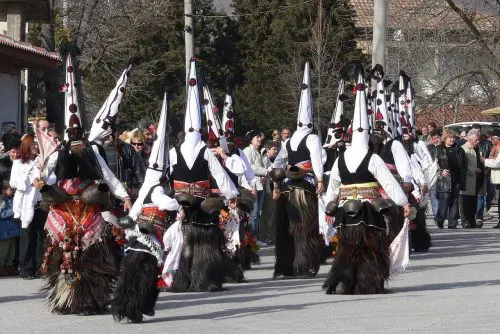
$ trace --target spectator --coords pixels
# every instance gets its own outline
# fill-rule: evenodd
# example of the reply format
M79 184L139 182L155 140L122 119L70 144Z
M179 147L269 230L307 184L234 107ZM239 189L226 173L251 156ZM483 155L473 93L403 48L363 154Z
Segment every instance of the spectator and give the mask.
M135 151L139 153L142 158L144 166L147 167L148 161L148 156L145 151L145 139L144 135L140 132L135 131L131 136L130 139L130 144L135 150Z
M442 137L442 144L436 149L436 157L439 167L438 171L439 175L436 184L439 201L438 212L436 222L441 230L444 226L444 221L448 219L448 229L456 229L458 222L458 202L461 186L465 187L465 182L466 160L464 151L455 144L455 136L452 130L444 129Z
M106 153L107 161L108 165L115 175L126 187L132 201L137 199L139 190L145 178L146 168L144 161L139 152L135 150L131 145L115 137L120 135L117 130L110 138L110 140L105 141L104 149Z
M47 131L49 127L49 123L46 119L42 118L38 118L35 124L35 126L42 132L47 132Z
M2 136L2 141L3 149L0 153L0 180L9 180L13 163L14 160L19 159L19 147L21 142L20 138L22 137L16 133L7 133Z
M274 129L272 133L272 140L276 142L279 142L280 140L280 133L278 129Z
M281 132L281 136L282 146L291 136L291 132L290 128L286 127L284 127Z
M50 128L47 131L48 136L51 137L55 144L56 144L59 148L62 143L61 137L59 135L54 129Z
M499 131L495 131L491 137L493 147L488 159L481 158L482 162L484 162L485 167L491 168L491 183L496 185L497 189L500 185L500 135ZM493 228L500 229L500 209L499 210L499 214L498 218L497 223ZM498 198L498 208L500 208L500 196Z
M272 195L271 182L266 182L263 184L264 194L263 204L262 211L260 220L259 224L260 226L259 237L267 243L274 243L275 236L274 215L274 202L272 199ZM264 158L263 158L265 167L270 170L273 162L278 154L279 143L273 140L265 142Z
M429 128L427 126L423 126L421 129L421 136L418 138L421 140L426 143L427 143L428 138L430 131L429 133Z
M151 125L147 126L142 129L142 133L144 137L144 144L143 155L148 157L149 158L150 153L151 155L151 151L155 138L155 134L152 129Z
M247 138L251 144L243 150L247 158L256 177L257 200L254 203L254 208L250 215L252 226L252 234L258 238L260 217L260 210L262 209L264 196L263 186L267 181L268 170L265 164L264 158L260 150L262 143L262 139L260 135L260 131L252 130L247 133Z
M1 185L0 204L0 276L8 276L17 274L17 270L15 265L16 249L16 238L18 238L20 233L20 226L14 219L13 204L12 200L13 194L13 190L6 181L2 181Z
M437 149L441 144L441 137L438 131L434 130L433 132L429 133L430 142L427 146L433 160L437 159L436 158L436 153Z
M427 126L428 131L429 133L433 131L437 130L437 126L435 122L430 122Z
M436 160L436 155L438 147L441 145L441 138L438 132L435 130L429 134L431 144L427 146L433 160ZM435 220L437 217L439 206L439 198L437 190L437 185L436 183L429 189L429 195L431 203L432 212Z
M479 192L477 198L478 202L477 205L476 218L476 222L478 226L482 226L484 218L484 214L486 202L486 198L488 194L493 195L491 193L492 191L494 196L495 189L491 186L490 181L490 177L489 173L482 173L482 178L483 176L482 185L479 189ZM479 137L479 142L478 146L480 155L482 158L487 159L491 150L492 144L490 140L488 140L487 136L481 132L482 128L479 124L473 124L472 128L478 133Z
M462 184L460 198L460 215L463 228L469 228L482 227L482 221L478 224L476 224L476 215L478 200L478 194L484 182L484 167L481 161L481 157L479 147L478 148L480 137L478 130L472 129L467 136L467 142L462 147L465 153L467 164L466 172L465 187Z
M44 225L48 214L39 207L41 196L39 190L44 184L40 179L40 173L37 167L37 163L36 159L38 152L38 146L34 140L34 136L30 135L25 135L21 143L20 150L20 159L14 161L10 180L10 184L12 188L16 189L13 203L14 217L21 219L20 248L20 261L21 276L25 279L31 279L39 277L43 243L44 239Z

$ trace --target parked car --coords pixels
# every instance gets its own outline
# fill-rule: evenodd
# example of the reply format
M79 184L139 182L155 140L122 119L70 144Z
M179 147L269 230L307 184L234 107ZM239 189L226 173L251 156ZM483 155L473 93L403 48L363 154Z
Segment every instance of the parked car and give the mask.
M488 122L473 121L469 122L464 122L449 124L444 126L444 128L450 129L456 133L458 135L463 131L467 129L468 128L472 127L473 124L479 124L481 127L481 131L484 135L485 134L493 130L497 130L500 129L500 123L494 122Z

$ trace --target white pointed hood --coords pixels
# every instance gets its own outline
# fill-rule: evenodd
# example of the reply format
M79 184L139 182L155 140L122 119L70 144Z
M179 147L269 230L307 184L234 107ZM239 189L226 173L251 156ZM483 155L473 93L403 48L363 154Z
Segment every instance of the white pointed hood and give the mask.
M322 147L327 147L334 144L343 139L344 135L344 125L342 122L344 111L344 102L346 98L344 94L345 83L343 79L339 83L339 88L336 103L335 109L328 129L327 136L325 143Z
M376 82L376 92L374 98L373 104L374 112L374 129L383 129L388 136L392 138L392 131L390 122L387 110L386 95L384 84L384 75L383 68L380 64L376 64L372 71L372 77Z
M399 81L399 98L398 96L399 105L400 117L401 131L400 135L409 134L410 132L410 126L408 117L408 113L406 101L406 74L401 70Z
M184 125L185 139L181 145L180 150L189 168L193 166L200 149L205 145L201 138L201 112L199 96L198 83L196 69L196 58L191 58L190 75L188 83L186 103L185 121Z
M358 79L356 87L356 92L354 113L353 117L352 126L352 138L351 145L350 149L355 150L359 150L359 152L366 152L368 149L368 145L370 134L370 128L367 110L367 106L366 93L364 81L362 71L358 75Z
M232 97L230 93L226 93L225 98L223 110L222 122L223 130L225 134L227 139L232 141L234 136L235 126L234 119L233 102Z
M303 80L301 86L301 91L299 107L297 121L297 129L292 136L290 140L291 147L293 150L297 149L299 144L305 136L312 133L313 129L313 116L312 112L313 104L312 99L311 84L310 67L309 62L306 62L304 70Z
M151 188L161 183L161 178L166 175L169 170L169 132L167 116L167 94L165 93L160 116L155 140L153 144L148 162L148 167L146 171L144 183L142 185L137 198L129 214L132 218L136 219Z
M399 102L398 98L399 94L399 81L397 81L392 85L391 90L391 95L390 99L394 125L393 134L393 138L398 138L402 135L402 130L399 109Z
M125 93L126 86L133 65L132 61L122 73L116 85L111 92L101 108L95 117L92 125L88 139L90 141L101 141L101 139L111 134L112 130L111 127L115 122L117 117L119 106Z
M414 104L413 93L412 88L411 79L408 75L407 80L406 97L406 101L409 124L411 128L412 132L413 131L415 130L415 121Z
M69 53L66 60L66 81L65 85L61 89L65 94L65 105L64 109L65 115L65 130L70 128L77 128L82 127L82 120L79 108L76 86L75 77L75 69L73 65L72 59ZM63 138L68 139L66 130Z
M228 153L228 149L224 131L223 131L219 116L219 112L212 99L206 80L202 80L204 81L203 90L203 97L204 111L207 122L208 136L208 141L213 142L218 141L220 146Z

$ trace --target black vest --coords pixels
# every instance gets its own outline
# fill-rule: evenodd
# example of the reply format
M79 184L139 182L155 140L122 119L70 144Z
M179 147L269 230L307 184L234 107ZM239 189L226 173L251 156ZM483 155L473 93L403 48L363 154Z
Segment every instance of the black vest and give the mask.
M312 160L311 159L310 152L306 145L306 143L307 139L309 135L308 133L301 141L298 146L296 151L292 151L290 141L289 139L286 144L286 148L288 156L288 165L293 166L301 162L308 161Z
M392 145L394 141L395 140L391 140L385 144L383 144L381 149L380 150L379 155L386 164L390 164L395 165L395 162L392 151Z
M173 170L170 178L171 182L175 181L179 181L189 183L193 183L195 182L209 180L210 174L208 165L208 161L204 159L205 149L206 151L206 146L201 148L197 157L191 169L189 169L185 160L181 152L180 153L180 148L176 147L175 148L177 155L177 163L173 166Z
M373 175L368 169L369 162L373 153L368 152L354 173L351 173L346 166L344 152L341 152L338 161L338 165L340 178L343 185L348 185L365 183L372 182L378 182Z

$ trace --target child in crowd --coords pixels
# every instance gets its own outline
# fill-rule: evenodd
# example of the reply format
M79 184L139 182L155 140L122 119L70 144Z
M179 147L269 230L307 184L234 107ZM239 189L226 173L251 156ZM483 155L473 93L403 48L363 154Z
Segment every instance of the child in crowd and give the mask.
M20 224L14 220L13 203L13 189L9 186L8 182L0 182L1 189L0 202L0 276L8 276L17 274L17 270L14 266L16 242L16 237L19 237L20 233Z

